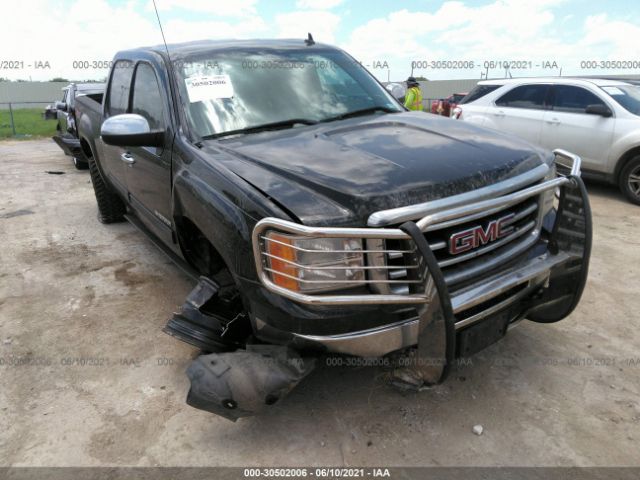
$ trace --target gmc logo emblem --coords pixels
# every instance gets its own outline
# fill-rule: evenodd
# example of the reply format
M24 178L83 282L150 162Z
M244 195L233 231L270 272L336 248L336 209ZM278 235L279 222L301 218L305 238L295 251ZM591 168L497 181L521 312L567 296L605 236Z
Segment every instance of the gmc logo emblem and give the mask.
M477 248L499 239L512 233L515 227L507 223L515 216L514 212L492 221L487 225L486 229L479 225L454 234L449 239L449 253L455 255Z

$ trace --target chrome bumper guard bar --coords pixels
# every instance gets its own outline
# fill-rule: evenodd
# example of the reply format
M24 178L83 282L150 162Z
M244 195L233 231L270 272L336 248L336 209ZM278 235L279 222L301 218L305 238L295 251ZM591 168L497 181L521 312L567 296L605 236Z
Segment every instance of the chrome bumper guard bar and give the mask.
M581 161L579 157L566 151L558 149L554 151L557 174L555 178L521 189L523 185L542 178L548 173L548 167L544 164L530 172L489 187L431 202L376 213L371 216L368 223L372 225L409 220L406 215L411 215L422 233L442 224L448 225L462 223L480 213L494 211L509 207L547 191L571 183L575 184L575 178L579 178ZM253 231L253 250L258 275L260 280L268 290L284 297L303 304L316 305L391 304L426 304L429 300L426 292L403 294L310 294L285 288L273 282L271 275L284 275L269 268L268 260L272 255L266 252L265 243L273 240L266 237L269 231L313 238L382 239L410 240L410 236L399 228L353 228L311 227L280 219L268 217L258 222ZM407 253L402 251L364 249L349 253ZM359 280L357 284L394 283L393 279ZM516 271L508 278L501 277L502 284L510 284L521 275ZM309 268L284 259L279 259L298 268ZM423 263L403 267L424 269ZM331 281L353 285L353 280ZM327 250L307 251L306 253L327 253ZM426 269L422 278L414 283L425 283ZM347 267L365 270L372 267L364 266ZM295 280L320 283L324 280ZM346 267L323 267L331 270ZM497 192L499 196L489 197Z

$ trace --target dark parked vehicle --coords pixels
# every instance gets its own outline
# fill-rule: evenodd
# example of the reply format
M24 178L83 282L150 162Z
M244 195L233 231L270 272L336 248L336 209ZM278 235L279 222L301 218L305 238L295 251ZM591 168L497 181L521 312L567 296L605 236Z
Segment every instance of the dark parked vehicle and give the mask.
M45 108L44 112L42 114L42 118L45 120L57 120L57 116L58 112L55 106L55 104L48 104Z
M63 96L61 101L55 102L54 106L56 114L57 124L56 128L57 132L53 139L67 155L72 157L73 162L77 169L84 169L88 168L87 160L84 156L81 148L76 125L76 114L75 109L77 98L83 95L87 95L91 97L96 101L101 103L105 85L104 83L72 83L63 89ZM49 106L45 113L45 117L50 111Z
M187 369L191 384L187 403L234 420L272 406L311 371L317 351L364 357L404 358L393 371L394 383L401 388L414 389L443 381L454 359L471 355L499 339L522 318L545 323L558 321L570 314L581 297L587 274L591 242L591 214L580 172L580 159L565 151L542 151L523 141L461 122L405 110L367 70L340 49L307 40L197 42L124 51L116 54L102 106L89 97L77 98L79 138L88 161L102 223L130 219L198 281L181 310L168 321L165 331L206 351Z

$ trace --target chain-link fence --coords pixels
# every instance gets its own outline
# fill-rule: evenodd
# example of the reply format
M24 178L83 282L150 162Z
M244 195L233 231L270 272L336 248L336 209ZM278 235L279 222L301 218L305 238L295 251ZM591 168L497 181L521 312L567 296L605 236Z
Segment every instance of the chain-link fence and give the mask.
M53 136L56 131L57 121L55 107L54 108L55 101L24 101L22 102L0 102L0 140L10 138L28 138ZM47 107L51 107L47 113Z

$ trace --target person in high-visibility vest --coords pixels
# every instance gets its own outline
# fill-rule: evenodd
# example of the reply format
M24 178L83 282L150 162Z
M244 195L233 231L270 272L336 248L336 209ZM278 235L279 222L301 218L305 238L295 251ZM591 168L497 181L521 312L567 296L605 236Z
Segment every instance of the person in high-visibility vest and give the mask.
M408 90L407 90L405 98L404 106L410 110L415 111L423 111L423 99L419 84L414 77L409 77L406 82Z

